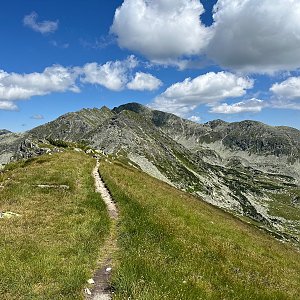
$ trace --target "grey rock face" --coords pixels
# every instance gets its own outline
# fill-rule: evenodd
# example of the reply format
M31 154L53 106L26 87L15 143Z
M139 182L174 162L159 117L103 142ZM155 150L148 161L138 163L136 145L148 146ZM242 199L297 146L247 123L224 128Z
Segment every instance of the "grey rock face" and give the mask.
M24 134L17 134L9 132L5 130L0 131L3 132L0 136L0 167L6 164L12 160L18 151L20 146L26 135Z
M50 149L48 148L40 148L38 144L27 138L23 141L21 143L19 147L19 149L15 155L14 159L26 159L34 157L48 153L50 153Z
M60 140L71 141L77 142L83 140L86 134L92 130L96 128L101 124L107 119L111 117L113 114L108 108L104 107L100 109L84 109L78 112L69 113L60 117L56 120L35 128L28 132L31 136L43 139L48 138Z
M300 131L296 129L287 127L272 127L256 121L245 121L233 123L228 123L221 120L216 120L203 124L199 124L165 113L153 111L155 122L159 128L169 136L182 145L193 152L197 152L206 162L219 165L228 166L234 160L239 160L242 165L246 167L249 166L264 171L276 173L295 177L300 183Z

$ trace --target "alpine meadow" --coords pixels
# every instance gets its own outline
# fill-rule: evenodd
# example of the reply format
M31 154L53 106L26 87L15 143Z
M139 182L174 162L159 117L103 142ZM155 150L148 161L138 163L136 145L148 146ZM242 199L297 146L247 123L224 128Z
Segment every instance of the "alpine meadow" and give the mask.
M12 0L3 4L0 13L1 64L0 75L0 300L271 300L300 300L300 22L300 0L164 0L58 1Z

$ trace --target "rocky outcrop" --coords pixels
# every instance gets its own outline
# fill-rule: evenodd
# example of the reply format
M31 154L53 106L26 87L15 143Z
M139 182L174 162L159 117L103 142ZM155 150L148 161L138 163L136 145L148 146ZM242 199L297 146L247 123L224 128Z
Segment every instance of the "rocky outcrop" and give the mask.
M2 134L0 134L0 168L12 160L18 151L21 143L26 138L26 134L18 134L12 133L6 130L1 130Z
M27 138L23 141L21 143L18 150L15 155L14 158L15 159L26 159L31 158L45 154L51 153L53 151L49 148L45 147L41 147L35 142Z

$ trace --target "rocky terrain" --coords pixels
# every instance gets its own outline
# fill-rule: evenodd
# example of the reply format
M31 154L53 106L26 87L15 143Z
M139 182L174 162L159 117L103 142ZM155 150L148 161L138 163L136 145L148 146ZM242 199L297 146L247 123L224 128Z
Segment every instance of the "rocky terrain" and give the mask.
M178 188L199 196L209 203L230 211L256 225L271 232L282 240L290 240L297 243L300 235L300 131L286 127L272 127L258 122L248 121L229 123L219 120L201 124L195 123L164 112L153 110L136 103L130 103L110 110L106 106L99 109L86 109L65 115L53 121L22 134L15 134L4 130L0 131L0 163L5 164L11 160L30 157L59 150L59 146L70 146L82 148L112 156L138 168L145 172Z
M20 149L21 145L25 138L26 134L17 134L10 132L6 130L0 130L0 168L4 165L11 161L11 160L16 154Z

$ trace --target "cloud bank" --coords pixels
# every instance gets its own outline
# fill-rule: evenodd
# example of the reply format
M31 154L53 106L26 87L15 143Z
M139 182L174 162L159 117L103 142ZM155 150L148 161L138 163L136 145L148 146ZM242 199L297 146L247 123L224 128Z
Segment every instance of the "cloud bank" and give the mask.
M151 91L157 89L162 83L159 79L148 73L137 72L133 79L132 72L139 65L138 61L134 56L130 56L122 61L109 61L103 64L99 64L95 62L88 63L81 67L64 67L60 65L55 65L46 68L40 73L36 72L27 74L9 73L0 69L0 110L15 110L18 108L14 101L29 99L34 96L42 96L54 93L72 92L77 94L81 91L79 86L83 84L92 84L102 86L113 91L120 91L127 88L133 90L144 91L148 90Z
M214 23L211 29L213 30L213 37L210 42L207 49L208 55L221 65L238 71L258 73L273 73L277 71L288 70L294 70L300 67L300 2L297 0L231 0L219 0L214 8Z
M28 99L33 96L41 96L49 94L53 92L63 92L67 91L78 92L80 91L75 82L78 75L74 69L70 68L66 68L59 65L53 65L55 66L48 67L41 73L20 74L16 73L8 73L0 69L0 101L4 101L23 100Z
M271 93L272 92L277 96L281 98L295 99L299 98L300 100L300 77L291 77L286 80L280 83L274 83L270 89Z
M177 62L178 66L188 66L187 57L198 56L199 60L204 55L220 65L235 71L250 73L272 73L287 70L294 70L300 68L300 0L219 0L214 8L213 25L207 28L199 19L205 10L199 0L125 0L122 5L116 10L111 32L116 35L119 46L140 53L152 61L165 64Z
M0 110L5 110L14 111L18 109L17 105L14 103L10 101L4 101L0 100Z
M183 82L175 83L158 96L151 105L151 107L171 112L183 116L194 110L197 107L202 104L214 104L229 98L234 98L244 96L247 90L253 88L254 81L246 77L242 77L228 72L217 72L219 73L210 72L192 79L187 77Z

